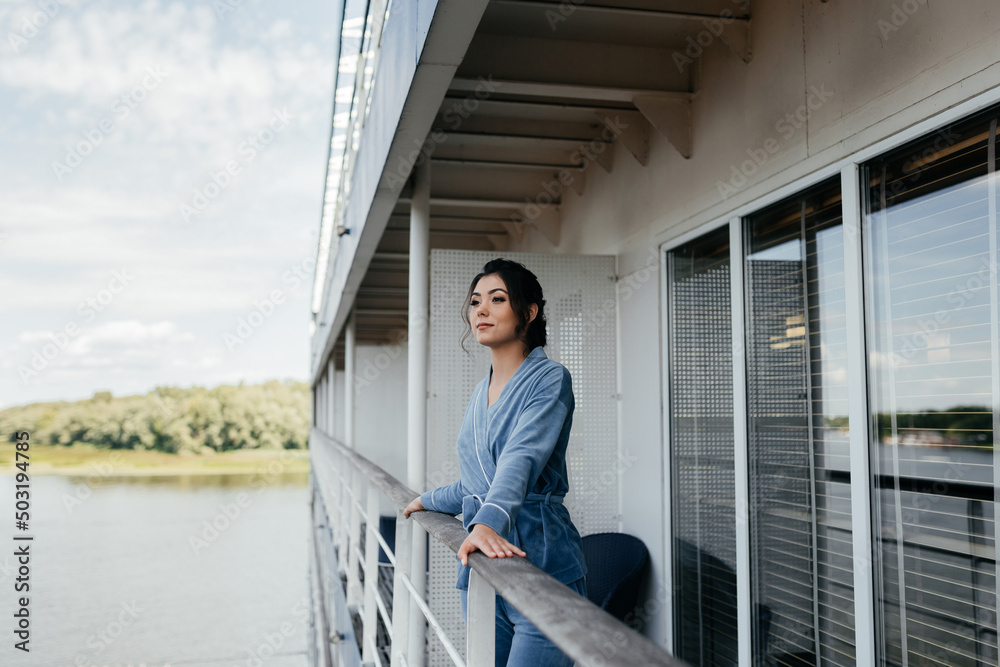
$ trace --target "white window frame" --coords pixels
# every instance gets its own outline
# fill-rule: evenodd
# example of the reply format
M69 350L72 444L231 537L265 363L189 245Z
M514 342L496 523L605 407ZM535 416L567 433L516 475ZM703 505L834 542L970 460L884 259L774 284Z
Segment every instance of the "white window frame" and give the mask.
M745 332L746 316L744 294L743 220L752 214L838 175L841 181L845 262L845 284L848 348L848 377L865 391L851 392L849 409L851 466L852 536L854 560L855 641L857 665L876 665L877 644L872 534L872 483L870 465L869 375L867 363L863 281L862 190L859 174L863 164L895 149L1000 103L1000 87L995 87L888 136L856 152L775 189L720 216L712 218L659 245L661 272L661 425L665 488L663 569L667 583L674 581L671 469L671 399L669 391L670 363L668 345L667 253L703 235L728 225L730 233L730 252L734 401L734 464L736 479L736 511L737 596L739 664L748 666L752 663L752 592L750 588L749 491ZM667 649L675 650L673 596L667 596L665 613ZM1000 466L994 465L995 474L1000 480ZM1000 620L1000 594L996 616ZM998 579L1000 583L1000 561L998 557Z

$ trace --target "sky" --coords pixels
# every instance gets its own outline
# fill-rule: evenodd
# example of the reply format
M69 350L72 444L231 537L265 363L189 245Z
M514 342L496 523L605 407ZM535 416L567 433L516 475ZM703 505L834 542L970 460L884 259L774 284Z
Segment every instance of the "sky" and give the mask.
M118 395L144 393L160 385L188 386L284 379L306 380L309 350L309 308L330 129L334 65L333 3L312 0L290 3L256 0L204 0L200 2L76 0L0 0L0 323L0 408L40 401L81 399L107 389Z

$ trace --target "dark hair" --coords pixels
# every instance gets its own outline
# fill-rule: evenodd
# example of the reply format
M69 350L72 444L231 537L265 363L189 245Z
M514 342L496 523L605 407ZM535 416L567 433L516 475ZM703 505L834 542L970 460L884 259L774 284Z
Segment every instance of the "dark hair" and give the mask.
M463 349L467 352L466 342L472 334L472 329L469 319L469 310L473 291L480 280L487 275L497 275L505 284L508 294L510 305L519 318L515 333L525 346L525 357L536 347L546 345L546 320L544 312L545 302L541 287L536 276L522 264L509 260L498 258L485 263L482 271L475 276L470 285L462 310L462 317L466 327L461 340ZM533 303L539 308L533 321L530 317L530 307Z

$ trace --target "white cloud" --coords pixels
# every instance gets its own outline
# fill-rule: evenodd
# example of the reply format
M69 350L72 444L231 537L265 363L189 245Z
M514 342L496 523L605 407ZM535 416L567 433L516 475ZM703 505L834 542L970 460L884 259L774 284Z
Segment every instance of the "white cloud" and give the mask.
M81 331L34 380L0 386L0 403L90 395L95 388L151 387L162 383L189 384L302 376L308 359L305 326L309 286L295 291L281 277L289 267L313 257L329 132L333 74L332 29L318 27L333 16L330 4L311 0L293 10L277 3L247 2L219 21L209 4L195 0L69 1L15 56L5 38L37 4L35 0L0 1L0 96L7 112L0 135L0 263L0 318L20 325L0 330L0 367L13 373L58 331L75 322ZM182 224L177 207L238 153L240 141L266 127L275 109L287 109L294 119L189 226ZM220 334L273 288L285 290L290 303L255 341L261 354L227 355ZM106 118L114 126L73 171L60 180L51 168ZM79 304L106 291L114 270L136 276L93 320L81 316ZM145 90L126 118L116 115L115 100L141 86L150 66L166 72L161 83Z
M83 329L65 345L65 354L72 356L83 356L91 354L95 349L106 348L125 350L132 348L144 348L157 344L186 342L195 339L191 333L181 332L173 321L164 321L145 324L137 320L118 320ZM19 343L32 344L51 341L56 337L65 335L63 331L45 330L41 331L24 331L18 337Z
M62 114L87 128L107 116L114 120L115 101L144 82L151 67L166 73L163 82L133 109L136 115L155 127L154 137L160 142L197 140L220 150L231 138L258 128L269 118L272 107L286 106L295 114L328 97L333 68L327 56L313 46L298 43L287 20L275 23L261 37L259 43L239 47L225 43L217 20L209 7L146 2L135 8L103 3L64 11L0 71L0 84L35 98L51 94L60 97ZM126 117L121 124L136 124Z

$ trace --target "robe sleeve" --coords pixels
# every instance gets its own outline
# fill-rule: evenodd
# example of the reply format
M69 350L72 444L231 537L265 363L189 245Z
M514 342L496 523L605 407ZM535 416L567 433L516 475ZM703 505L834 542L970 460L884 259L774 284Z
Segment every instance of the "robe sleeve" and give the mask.
M564 367L557 367L545 373L535 388L517 420L498 459L496 473L491 488L478 512L469 525L480 523L488 526L501 536L507 536L513 528L526 495L535 485L557 445L572 403L572 388L569 373Z
M454 483L436 488L421 494L420 499L425 509L452 515L456 515L462 512L463 497L466 495L462 486L461 480L458 480Z

